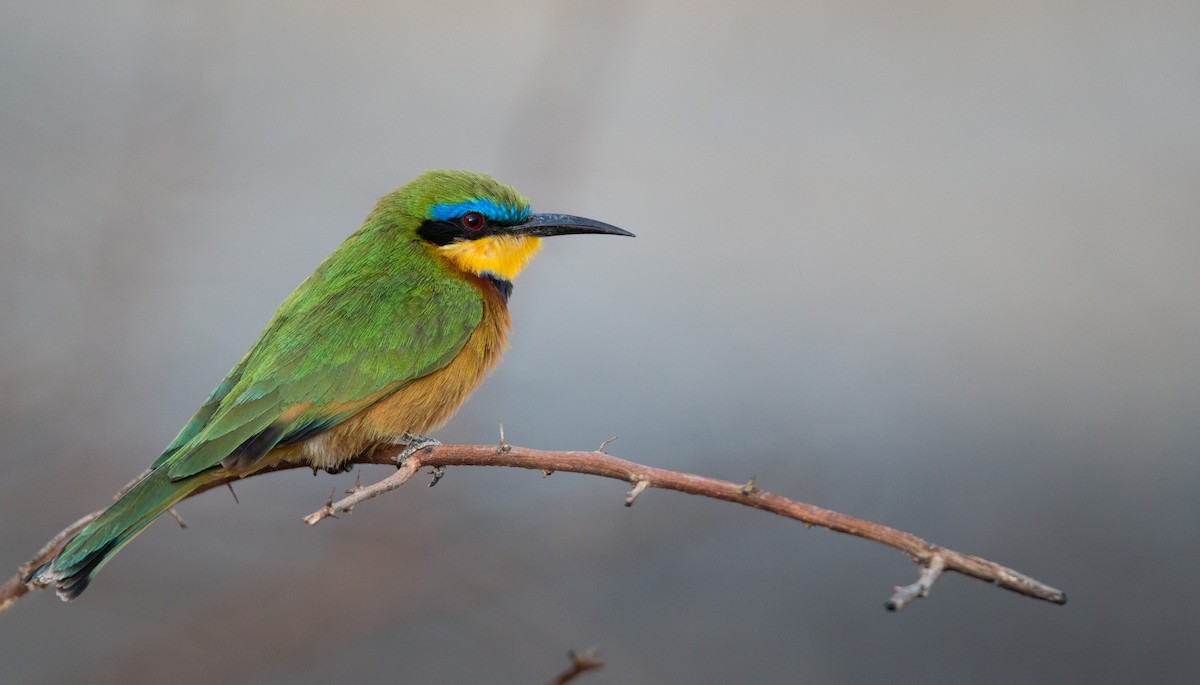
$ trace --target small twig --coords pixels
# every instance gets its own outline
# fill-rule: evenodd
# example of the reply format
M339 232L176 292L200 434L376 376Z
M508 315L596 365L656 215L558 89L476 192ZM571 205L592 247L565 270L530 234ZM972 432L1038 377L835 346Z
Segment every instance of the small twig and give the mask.
M945 559L940 555L934 555L923 569L917 581L909 585L894 587L894 593L885 606L889 611L898 611L914 600L927 596L933 584L941 575L945 567Z
M413 477L422 465L416 455L412 455L404 461L397 471L382 480L367 486L356 487L353 492L343 499L333 502L331 497L329 502L322 508L306 516L303 520L309 525L314 525L325 518L334 517L341 513L349 513L354 507L363 502L390 491L397 489Z
M564 685L583 673L604 669L604 663L599 660L599 651L597 647L592 647L579 654L572 650L567 653L572 663L571 667L564 671L551 681L550 685Z
M614 435L602 441L596 451L597 453L605 454L605 448L619 437Z
M648 480L640 479L635 482L633 487L628 491L625 497L625 507L631 507L637 498L650 484Z

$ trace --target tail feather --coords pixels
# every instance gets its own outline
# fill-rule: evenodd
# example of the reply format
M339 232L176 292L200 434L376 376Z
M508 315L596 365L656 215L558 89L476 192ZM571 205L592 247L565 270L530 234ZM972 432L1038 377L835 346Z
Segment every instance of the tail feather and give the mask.
M208 472L174 482L162 468L148 474L66 544L54 559L31 572L26 580L45 585L56 584L58 595L64 600L72 600L85 590L95 575L112 556L130 541L157 517L210 479Z

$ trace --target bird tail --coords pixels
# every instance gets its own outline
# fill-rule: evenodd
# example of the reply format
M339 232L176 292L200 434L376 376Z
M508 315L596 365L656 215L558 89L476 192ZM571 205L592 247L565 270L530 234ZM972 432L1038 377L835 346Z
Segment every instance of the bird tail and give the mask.
M100 568L118 551L157 517L218 474L205 472L182 480L172 481L165 469L156 469L140 480L98 517L83 528L76 536L69 540L53 559L29 573L25 580L43 585L56 585L58 595L64 600L72 600L84 591Z

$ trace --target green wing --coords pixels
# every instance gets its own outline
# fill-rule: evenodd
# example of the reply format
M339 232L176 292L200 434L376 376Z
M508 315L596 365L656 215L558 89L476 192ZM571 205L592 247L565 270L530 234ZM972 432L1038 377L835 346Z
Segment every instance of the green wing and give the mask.
M472 285L429 269L367 273L341 268L332 258L284 301L265 331L153 465L155 469L165 466L171 479L181 479L211 468L229 458L251 463L277 445L296 442L334 426L406 384L445 366L457 355L482 318L482 300Z

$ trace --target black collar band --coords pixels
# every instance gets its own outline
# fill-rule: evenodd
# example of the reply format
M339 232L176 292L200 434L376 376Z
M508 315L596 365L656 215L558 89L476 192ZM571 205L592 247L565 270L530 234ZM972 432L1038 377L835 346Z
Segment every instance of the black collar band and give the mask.
M479 275L494 285L502 298L506 303L511 295L513 289L513 285L512 281L500 277L490 272L485 271Z

